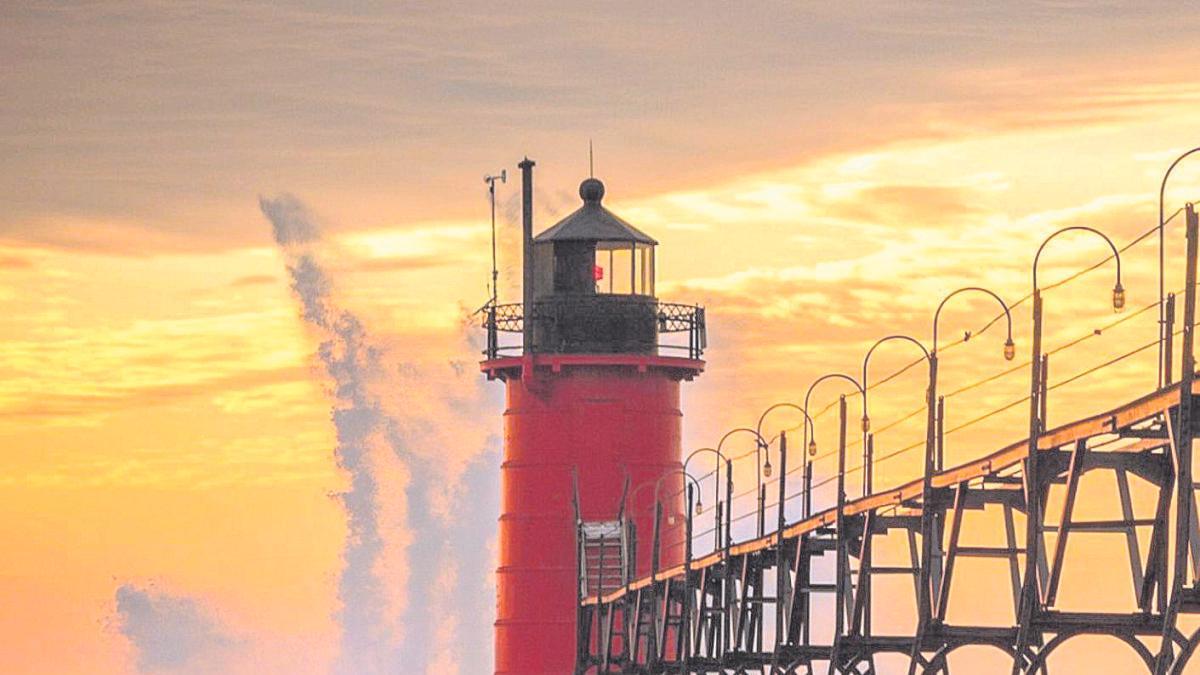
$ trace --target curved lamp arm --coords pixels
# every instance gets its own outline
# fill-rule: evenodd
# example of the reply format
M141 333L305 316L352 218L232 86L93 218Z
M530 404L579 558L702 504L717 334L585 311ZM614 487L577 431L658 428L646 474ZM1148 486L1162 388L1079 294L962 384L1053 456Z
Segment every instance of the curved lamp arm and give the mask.
M868 433L870 429L870 421L867 402L868 380L868 366L870 358L876 349L886 342L893 340L900 340L910 342L920 349L923 356L927 362L931 360L930 352L921 342L909 336L900 334L893 334L880 339L868 350L863 360L861 380L862 384L863 407L862 428L863 433Z
M815 426L813 421L804 408L796 404L788 402L781 402L769 406L760 416L756 425L756 433L761 434L763 424L768 414L774 410L787 407L795 410L804 415L804 421L802 424ZM779 437L777 435L768 440L768 445Z
M688 464L696 455L706 452L715 454L717 458L715 461L715 468L714 493L716 501L720 502L720 487L721 483L720 478L721 462L724 461L728 467L731 467L731 463L725 455L720 450L708 447L702 447L691 452L684 460L682 470L686 471Z
M723 446L723 443L730 437L736 433L749 433L755 436L759 443L765 443L765 440L757 430L746 427L737 427L726 432L719 441L717 446L717 450L720 451Z
M1032 275L1034 294L1037 295L1040 291L1037 278L1038 264L1040 260L1040 256L1049 242L1063 233L1074 231L1084 231L1092 233L1102 238L1112 250L1116 265L1116 281L1113 291L1112 303L1115 311L1121 311L1125 304L1125 290L1122 285L1121 276L1121 262L1120 253L1117 247L1108 236L1094 228L1086 226L1071 226L1060 229L1048 236L1039 247L1034 259Z
M866 392L862 385L856 380L850 376L840 373L830 373L817 378L809 387L806 393L804 403L804 410L808 409L811 395L816 386L825 380L834 379L842 379L849 382L855 386L863 398L865 411L865 402ZM817 449L815 438L809 439L807 435L808 429L806 425L805 432L805 440L808 452L810 458L816 455ZM814 437L815 435L815 425L814 427Z
M1160 231L1164 223L1164 210L1165 190L1168 179L1175 167L1185 158L1200 151L1200 147L1196 147L1185 152L1175 159L1169 167L1164 175L1160 188L1159 211L1159 215Z
M678 468L660 476L654 483L654 499L656 504L659 499L659 490L664 479L671 477L677 474L682 474L686 480L690 480L696 490L698 498L700 493L699 483L692 475L682 468ZM696 514L702 513L703 509L702 502L698 500L695 509Z
M1163 369L1164 365L1163 352L1163 333L1166 321L1164 304L1165 286L1165 215L1164 211L1165 191L1168 179L1175 167L1185 158L1200 151L1200 147L1196 147L1185 152L1173 161L1164 175L1160 186L1158 235L1159 245L1159 272L1158 279L1159 301L1159 327L1160 333L1159 356L1159 386L1163 386Z
M700 491L699 482L692 475L682 468L675 468L653 481L649 480L643 482L636 486L627 498L627 502L631 507L628 511L633 512L636 508L636 498L642 490L650 486L654 486L654 501L658 502L658 493L661 482L664 478L679 474L683 474L687 479L691 481L696 488L698 496ZM702 507L697 509L698 514Z
M632 512L636 509L636 498L644 488L650 487L655 482L648 480L636 486L629 495L626 501L630 507L627 511ZM622 508L622 515L628 509Z
M760 433L754 429L746 427L737 427L726 432L719 441L717 445L717 450L720 451L723 447L724 442L730 437L737 433L749 433L755 436L756 442L756 451L763 451L768 445ZM757 468L769 477L772 470L768 455L765 463Z
M1012 319L1008 305L993 291L980 287L965 287L956 290L947 295L941 302L935 312L933 324L933 348L930 354L936 357L938 350L938 325L941 311L950 299L965 292L982 292L994 298L1002 307L1007 320L1007 337L1004 347L1004 355L1006 360L1012 360L1015 356L1015 344L1012 338Z
M685 459L683 465L685 471L689 462L697 455L704 452L716 454L719 460L729 461L720 450L708 447L702 447L691 452ZM717 466L719 470L719 461Z

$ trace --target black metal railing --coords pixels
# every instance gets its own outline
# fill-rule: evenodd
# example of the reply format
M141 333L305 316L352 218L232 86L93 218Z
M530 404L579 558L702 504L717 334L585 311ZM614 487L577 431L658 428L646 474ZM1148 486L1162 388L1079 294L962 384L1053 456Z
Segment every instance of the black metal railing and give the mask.
M635 353L685 356L694 359L701 358L706 345L705 308L686 304L660 302L648 296L599 295L559 296L534 302L530 319L533 323L533 353ZM506 345L500 334L522 334L527 316L521 303L487 304L477 312L487 333L487 345L484 353L488 359L523 354L522 339L517 339Z

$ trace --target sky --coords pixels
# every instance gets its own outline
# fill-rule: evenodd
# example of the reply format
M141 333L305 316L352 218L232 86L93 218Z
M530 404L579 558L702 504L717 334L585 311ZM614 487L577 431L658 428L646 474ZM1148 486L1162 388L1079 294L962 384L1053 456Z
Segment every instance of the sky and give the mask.
M1032 257L1043 238L1064 225L1096 226L1123 247L1155 226L1159 183L1172 158L1200 144L1197 11L1183 3L724 3L386 3L7 2L0 11L0 324L0 671L15 673L367 672L404 657L410 672L463 673L487 667L502 392L477 374L481 336L469 316L490 295L486 175L534 158L537 230L575 210L591 141L607 207L658 239L658 295L708 308L707 373L685 387L685 447L709 445L777 400L799 401L813 379L832 370L857 374L867 347L889 332L931 339L933 309L959 286L986 286L1014 304L1029 292ZM1048 347L1093 336L1051 357L1051 385L1154 341L1157 292L1156 240L1151 236L1122 253L1127 312L1111 312L1112 263L1046 295ZM1028 358L1028 302L1013 306L1017 362L1002 360L1002 323L950 349L997 314L995 302L979 294L956 297L942 315L941 391L948 394ZM1051 425L1116 405L1154 387L1152 348L1052 392ZM1026 412L1019 406L948 436L948 462L965 461L1017 439ZM1027 390L1025 370L947 398L948 429L1020 398ZM501 298L519 299L519 185L498 185ZM1101 259L1108 249L1098 238L1068 234L1049 246L1038 271L1049 283ZM924 381L913 370L871 392L876 430L920 407ZM1072 564L1121 585L1124 551L1089 541ZM1051 660L1074 668L1131 657L1123 647L1079 641ZM1166 190L1167 214L1200 196L1200 158L1179 166ZM877 447L901 449L922 438L919 416L879 433ZM910 451L876 468L880 488L910 479L917 467ZM1177 222L1167 229L1167 289L1180 288L1182 235ZM915 357L897 342L872 357L872 381ZM829 413L816 419L820 446L834 442ZM1109 505L1112 486L1097 485L1085 504ZM822 384L813 397L823 408L842 392ZM1065 588L1068 602L1095 602L1087 588ZM428 605L431 621L418 627L413 608Z

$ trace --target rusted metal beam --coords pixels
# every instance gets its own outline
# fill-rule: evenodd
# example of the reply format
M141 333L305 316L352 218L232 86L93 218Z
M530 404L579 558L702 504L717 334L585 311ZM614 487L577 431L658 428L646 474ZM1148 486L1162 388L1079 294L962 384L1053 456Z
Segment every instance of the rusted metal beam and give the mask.
M1173 361L1174 339L1175 309L1176 299L1174 292L1167 295L1163 334L1165 342L1163 352L1163 377L1165 385L1170 385L1173 380Z
M1193 519L1192 506L1195 498L1192 477L1192 392L1195 374L1194 339L1197 283L1197 250L1200 237L1200 219L1191 203L1186 205L1186 257L1185 290L1181 363L1180 402L1175 418L1176 425L1171 426L1172 417L1168 414L1167 418L1175 462L1176 524L1171 576L1171 591L1169 601L1164 613L1161 637L1161 645L1155 669L1156 673L1165 673L1175 657L1171 638L1183 600L1183 593L1188 581L1188 560Z
M1014 508L1006 503L1003 507L1006 544L1009 551L1014 552L1009 557L1009 570L1012 589L1014 616L1019 610L1021 583L1019 561L1017 555L1016 531L1013 514Z
M1026 552L1025 571L1016 622L1018 630L1013 659L1012 675L1020 675L1023 668L1026 647L1031 642L1032 622L1040 608L1040 595L1038 585L1038 551L1041 540L1042 517L1041 500L1042 488L1038 469L1039 457L1039 443L1043 428L1041 418L1042 380L1040 371L1042 364L1042 325L1043 303L1041 295L1035 284L1033 295L1032 344L1029 428L1024 463L1024 480L1026 503Z
M921 544L917 580L917 626L912 640L908 671L909 675L915 675L919 664L923 661L922 652L924 634L932 620L932 604L934 600L932 584L932 576L934 549L933 541L936 523L933 502L933 477L936 472L938 434L936 430L935 411L938 407L934 399L935 391L931 385L927 393L927 408L928 412L925 447L921 483ZM936 382L938 356L935 350L929 358L930 382Z
M644 588L638 590L633 596L632 619L628 621L626 626L627 634L626 648L630 655L631 662L637 663L640 655L642 638L643 609L646 604L645 597L651 589ZM651 651L649 644L646 651Z
M750 613L751 609L749 599L752 586L752 558L749 554L741 557L740 564L739 585L740 597L737 603L736 610L733 615L734 620L733 631L734 636L733 643L733 649L740 650L749 644L749 639L746 633L746 627L750 619Z
M1158 598L1159 609L1162 608L1166 582L1165 575L1166 550L1168 533L1167 524L1170 505L1170 498L1174 481L1173 474L1159 489L1159 494L1155 509L1154 524L1151 534L1145 567L1146 571L1138 597L1138 606L1146 612L1152 611L1154 600Z
M845 516L846 496L845 492L846 428L847 405L844 395L839 398L839 439L836 520L835 540L837 544L835 562L835 613L834 630L828 671L829 675L834 675L838 665L845 620L844 616L848 591L848 559L845 536Z
M859 551L859 567L857 588L854 593L854 600L850 630L850 634L856 636L868 635L866 616L871 577L874 571L872 565L872 537L873 521L875 516L873 512L867 514Z
M1086 440L1077 441L1071 456L1066 488L1055 545L1054 555L1044 602L1045 606L1054 606L1061 578L1069 534L1071 530L1073 513L1083 466L1083 461L1087 453Z
M964 483L959 485L956 491L955 502L952 514L948 550L944 576L938 592L938 598L935 608L937 621L940 622L945 620L951 586L956 559L959 554L959 540L961 533L965 500L968 489L968 484Z
M1126 537L1126 544L1129 556L1131 575L1134 587L1135 598L1139 596L1144 583L1144 576L1135 519L1135 512L1133 507L1128 479L1125 470L1120 468L1115 470L1115 477L1123 520L1128 524L1124 529Z

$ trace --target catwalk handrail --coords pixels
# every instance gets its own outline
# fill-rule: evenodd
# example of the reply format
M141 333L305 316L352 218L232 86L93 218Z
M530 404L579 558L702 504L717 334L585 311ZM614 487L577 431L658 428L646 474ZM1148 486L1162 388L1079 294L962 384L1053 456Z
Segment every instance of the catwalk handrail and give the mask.
M1081 378L1155 346L1159 340L1154 340L1107 361L1090 367L1048 387L1050 391L1071 383ZM1006 411L1029 400L1028 395L945 430L945 434L949 435L995 415ZM873 459L872 465L876 465L921 447L924 442L920 441L891 451ZM838 474L834 473L806 488L786 496L785 503L804 496L806 489L815 490L837 480ZM733 516L730 520L731 525L756 515L755 511L749 511L738 516ZM864 463L848 468L844 472L846 476L865 469ZM731 503L747 496L749 492L733 494ZM667 547L674 548L683 545L684 541L675 541ZM711 533L710 529L696 534L701 538ZM836 454L836 449L820 457ZM1174 332L1175 337L1182 334L1181 329ZM777 501L768 506L779 507ZM768 481L767 486L778 481Z
M1126 322L1156 307L1160 304L1156 301L1133 312L1127 312L1119 319L1046 352L1051 355L1106 333L1109 329ZM945 394L946 399L1029 367L1030 361L1024 361ZM1110 254L1058 281L1045 285L1042 289L1043 293L1068 284L1102 267L1115 257ZM902 366L872 383L867 389L873 391L902 375L912 368L924 362L924 358L918 358ZM1159 231L1158 223L1117 249L1124 253ZM923 406L899 418L891 421L875 430L877 435L925 411ZM971 332L972 337L983 334L1006 315L1001 311L977 330ZM832 410L836 403L836 399L812 413L813 420ZM1184 207L1180 207L1164 220L1164 225L1169 225L1184 211ZM1010 310L1022 305L1032 297L1031 292L1011 303ZM944 352L963 345L967 340L959 340L944 347L939 351ZM836 449L821 454L810 460L814 462L835 455ZM755 453L751 451L732 458L735 463ZM800 472L803 468L803 462L789 471L789 475ZM857 447L860 443L858 439L850 439L847 448ZM698 480L704 480L712 475L712 471L698 476ZM784 429L789 432L801 428L801 423ZM736 500L754 492L749 491L736 494Z
M594 312L625 312L629 307L652 308L655 325L655 349L671 352L683 352L687 358L700 359L707 344L705 313L703 306L658 301L644 296L620 296L602 294L591 297L603 298L604 302L591 308ZM495 304L490 301L474 313L480 317L480 326L487 331L487 346L483 353L489 360L505 356L519 356L522 352L522 344L500 345L499 333L522 333L527 313L522 303ZM562 300L541 300L533 303L530 319L535 323L557 321L554 310L564 304ZM672 344L659 339L663 334L687 333L688 344Z
M770 548L785 539L792 539L835 523L838 508L830 507L783 528L714 552L680 565L635 580L618 590L603 596L590 596L580 600L583 605L614 602L628 593L650 585L660 580L676 577L724 562L730 556L739 556ZM1070 442L1104 433L1111 433L1168 410L1179 403L1179 382L1113 409L1068 423L1047 431L1038 437L1038 451L1050 451ZM1019 465L1028 453L1028 438L1023 438L987 455L947 469L932 475L933 488L945 488L976 478L984 477L1006 468ZM900 486L846 502L843 511L844 517L900 504L921 497L924 477L922 476Z
M1104 266L1115 257L1111 253L1101 259L1081 269L1058 281L1044 285L1041 289L1043 294L1072 282ZM874 383L871 388L878 388L903 374L913 367L920 365L925 359L919 358L907 363ZM1152 235L1158 232L1159 228L1157 223L1117 249L1118 252L1123 253L1146 240ZM980 328L969 333L972 338L981 335L1007 315L1002 310ZM1009 304L1009 311L1013 310L1027 302L1034 296L1031 291ZM813 419L818 418L832 410L836 404L836 400L827 404L813 413ZM1186 208L1180 207L1164 220L1164 226L1172 223ZM942 352L961 346L970 338L954 342L941 349ZM1012 369L1017 370L1030 364L1026 362ZM1156 301L1148 307L1156 307L1160 304ZM1139 314L1145 310L1139 310Z
M1107 334L1110 329L1125 323L1156 307L1158 302L1153 302L1135 311L1124 314L1119 318L1046 351L1050 355L1054 355L1084 342ZM1030 367L1027 360L946 393L943 398L947 399ZM1093 366L1064 380L1050 385L1050 390L1054 390L1123 359L1155 346L1159 341L1155 340L1097 366ZM947 435L1028 401L1027 395L945 431ZM875 429L876 436L926 411L923 406L890 421ZM873 464L878 464L921 447L925 442L922 440L873 458ZM734 493L732 501L736 502L758 493L756 488ZM813 463L836 455L838 450L832 449L812 458ZM834 474L814 484L813 489L826 485L837 478ZM753 455L754 450L731 458L735 464L740 460ZM732 518L735 523L757 514L748 512ZM855 439L847 441L847 449L860 446L861 440ZM804 490L787 495L786 502L804 495ZM847 469L847 475L862 470L862 464ZM787 471L789 476L799 473L804 467L800 466ZM699 538L711 533L711 529L695 533ZM766 481L767 486L777 483L778 478ZM698 477L702 480L712 475L711 471ZM674 542L670 546L680 546L683 542ZM1173 334L1178 335L1182 333L1181 328ZM790 432L800 426L785 429ZM1183 293L1182 288L1175 293ZM778 506L776 502L768 506ZM683 494L679 491L674 494Z

